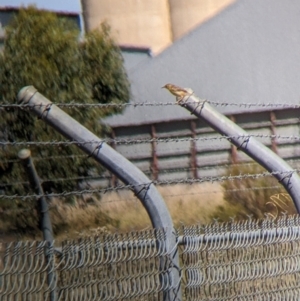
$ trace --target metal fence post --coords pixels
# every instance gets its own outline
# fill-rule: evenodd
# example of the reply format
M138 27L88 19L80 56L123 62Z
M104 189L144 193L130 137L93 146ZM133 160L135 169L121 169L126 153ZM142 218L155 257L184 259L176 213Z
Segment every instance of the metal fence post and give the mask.
M27 105L29 110L70 140L78 142L77 146L113 173L126 184L131 186L131 188L142 203L146 210L150 218L154 228L163 228L166 232L166 248L172 262L171 267L167 272L168 282L172 284L165 299L169 300L181 300L179 259L177 247L177 239L172 220L170 214L162 197L150 179L133 164L103 141L75 120L42 95L32 86L28 86L21 89L18 95L19 102Z
M49 212L48 205L45 197L43 189L41 185L39 177L37 173L32 159L30 150L26 149L22 149L18 154L18 156L21 160L23 164L25 170L28 176L30 184L33 190L40 196L38 200L39 214L40 227L43 234L43 238L46 242L45 253L46 260L48 265L48 274L47 278L48 284L50 291L50 301L57 301L56 282L56 277L54 263L54 248L53 243L54 241L52 227Z
M298 175L287 163L271 150L253 137L229 119L214 108L205 100L201 100L193 94L194 95L187 96L179 102L180 105L188 110L197 117L202 118L214 129L218 132L228 137L228 141L244 152L274 175L285 188L292 198L298 213L300 213L300 179Z

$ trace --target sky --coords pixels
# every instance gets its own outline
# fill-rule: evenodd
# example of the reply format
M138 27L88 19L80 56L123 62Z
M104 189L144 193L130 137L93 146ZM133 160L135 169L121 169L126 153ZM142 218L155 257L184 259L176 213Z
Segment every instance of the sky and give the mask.
M30 4L35 4L38 8L42 9L46 9L56 11L57 11L80 12L81 10L80 0L28 0L0 0L0 7L6 6L11 7L18 7L22 5L27 6Z

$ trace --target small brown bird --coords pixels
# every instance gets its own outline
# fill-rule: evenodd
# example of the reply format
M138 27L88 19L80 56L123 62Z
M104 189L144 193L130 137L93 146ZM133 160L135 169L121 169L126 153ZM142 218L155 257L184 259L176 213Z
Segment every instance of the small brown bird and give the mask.
M192 95L192 93L185 89L169 83L165 85L161 88L166 88L169 92L176 96L176 99L177 103L178 103L184 99L184 97Z

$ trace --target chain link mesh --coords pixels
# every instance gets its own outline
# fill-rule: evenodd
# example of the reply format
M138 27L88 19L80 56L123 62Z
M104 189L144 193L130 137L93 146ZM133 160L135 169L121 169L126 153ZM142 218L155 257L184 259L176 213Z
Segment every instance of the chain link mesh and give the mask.
M49 286L47 282L47 270L53 264L54 257L50 258L47 264L44 251L46 247L46 242L37 242L15 242L4 244L0 244L0 300L41 300L46 299L45 296L49 294Z
M291 217L282 217L276 221L268 219L261 222L251 220L239 223L215 224L204 227L197 226L183 228L184 246L182 250L182 260L184 272L186 300L299 300L300 292L300 228L300 219L298 215Z
M165 239L165 232L161 230L148 230L141 232L134 232L127 234L104 235L72 241L66 241L54 252L55 256L47 263L45 257L45 242L20 242L1 245L0 295L2 300L50 300L50 286L47 280L47 274L52 263L53 268L49 270L56 274L56 282L53 286L57 293L57 300L162 300L165 293L174 288L169 272L172 265L172 260L166 250Z
M46 242L16 242L0 244L0 300L50 300L51 289L56 289L57 300L165 300L166 293L178 290L178 283L173 283L169 271L174 267L172 259L166 249L166 235L164 230L149 230L124 234L108 234L71 241L65 241L55 250L53 246L47 247ZM250 219L240 222L220 223L216 222L210 225L184 227L178 231L178 248L181 260L181 284L184 300L300 300L300 216L284 216L276 220L267 219L260 221ZM49 284L49 272L55 273L54 282Z

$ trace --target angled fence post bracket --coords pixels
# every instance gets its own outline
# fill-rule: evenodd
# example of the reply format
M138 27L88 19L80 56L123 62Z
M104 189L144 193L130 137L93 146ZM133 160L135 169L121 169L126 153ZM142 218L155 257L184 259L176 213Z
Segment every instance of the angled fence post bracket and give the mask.
M267 170L273 174L284 187L291 197L294 203L298 213L300 213L300 179L297 173L287 163L271 150L253 137L233 122L210 105L206 100L201 100L193 94L186 97L178 103L180 105L188 110L194 115L204 120L215 130L224 136L228 137L228 141L235 145L239 149L245 153Z
M126 184L130 186L145 208L151 220L153 227L159 229L163 228L166 232L166 249L169 254L173 262L173 266L168 273L167 277L171 283L180 284L180 277L178 271L174 266L179 266L179 257L176 249L177 239L171 217L166 205L160 194L154 185L144 185L152 182L149 178L133 164L94 134L87 129L42 95L32 86L28 86L21 89L18 94L18 101L23 104L33 113L67 138L73 141L78 141L78 147L114 174ZM180 289L175 297L174 291L179 288L174 288L166 292L166 300L182 300Z

